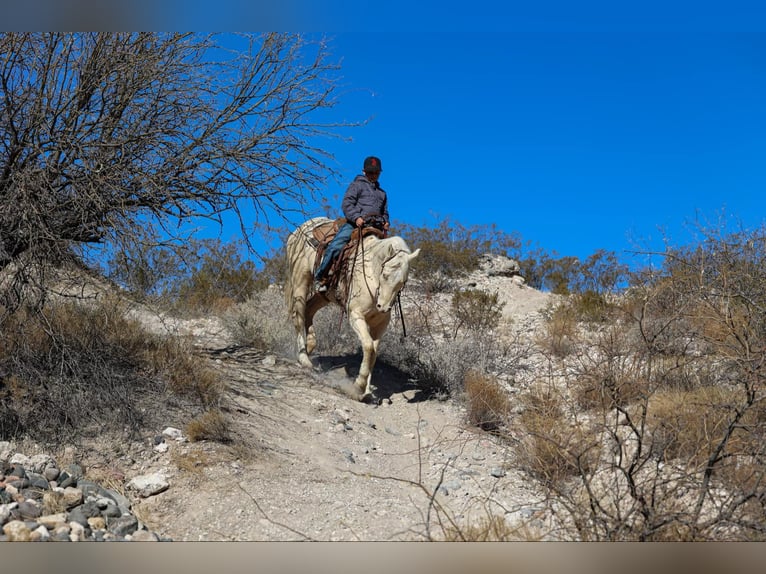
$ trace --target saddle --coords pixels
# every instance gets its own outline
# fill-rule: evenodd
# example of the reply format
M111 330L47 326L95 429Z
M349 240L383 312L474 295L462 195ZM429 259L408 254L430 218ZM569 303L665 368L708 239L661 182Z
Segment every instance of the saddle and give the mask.
M379 238L385 238L386 232L373 225L369 225L361 228L354 228L349 241L328 268L326 283L329 289L337 287L339 278L348 268L348 262L353 255L360 240L369 235L375 235ZM316 254L313 268L314 273L319 266L327 247L346 220L342 217L335 220L327 222L316 227L313 231L313 237L317 243L316 248Z

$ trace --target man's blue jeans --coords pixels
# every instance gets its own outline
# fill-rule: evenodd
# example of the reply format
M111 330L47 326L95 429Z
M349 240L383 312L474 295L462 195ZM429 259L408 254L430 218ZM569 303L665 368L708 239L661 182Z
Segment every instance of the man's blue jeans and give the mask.
M314 276L316 280L320 280L323 276L333 260L338 256L350 239L354 228L350 223L346 222L339 230L327 247L322 260Z

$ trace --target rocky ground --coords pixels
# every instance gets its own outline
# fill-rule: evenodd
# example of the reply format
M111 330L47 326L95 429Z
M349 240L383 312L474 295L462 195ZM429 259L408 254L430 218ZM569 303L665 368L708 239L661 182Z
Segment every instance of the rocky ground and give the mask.
M539 495L515 467L512 448L491 435L467 424L465 411L458 401L429 398L397 371L381 363L375 373L380 405L361 404L344 393L358 364L358 357L318 357L315 372L302 369L294 360L234 346L221 322L213 317L191 321L158 321L156 317L143 316L150 326L170 329L195 337L197 346L224 374L229 387L223 409L231 420L235 438L229 445L210 442L190 442L170 428L151 429L143 443L98 445L74 456L101 478L108 476L131 503L129 514L137 518L134 533L123 533L122 539L153 539L183 541L286 541L290 540L373 541L459 538L492 515L505 517L507 524L525 524L523 537L544 537L542 523L535 529ZM471 281L486 289L492 281L504 304L505 327L533 329L550 298L513 278L482 276ZM8 445L6 464L24 445ZM34 517L26 519L31 532L36 525Z

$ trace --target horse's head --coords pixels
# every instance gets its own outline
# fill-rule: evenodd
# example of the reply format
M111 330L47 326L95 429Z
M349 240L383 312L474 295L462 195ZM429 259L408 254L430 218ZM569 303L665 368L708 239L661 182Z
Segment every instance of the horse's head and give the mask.
M390 256L383 262L376 297L376 307L378 311L386 313L390 311L395 301L397 295L404 286L408 278L410 262L418 256L420 248L411 253L405 244L404 248L399 248L393 249Z

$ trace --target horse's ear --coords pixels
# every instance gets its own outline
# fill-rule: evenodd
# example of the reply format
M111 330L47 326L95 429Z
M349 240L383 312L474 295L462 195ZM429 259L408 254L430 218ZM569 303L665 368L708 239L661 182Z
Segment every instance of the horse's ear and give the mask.
M411 261L415 259L419 254L420 252L420 248L418 248L408 256L409 260Z

